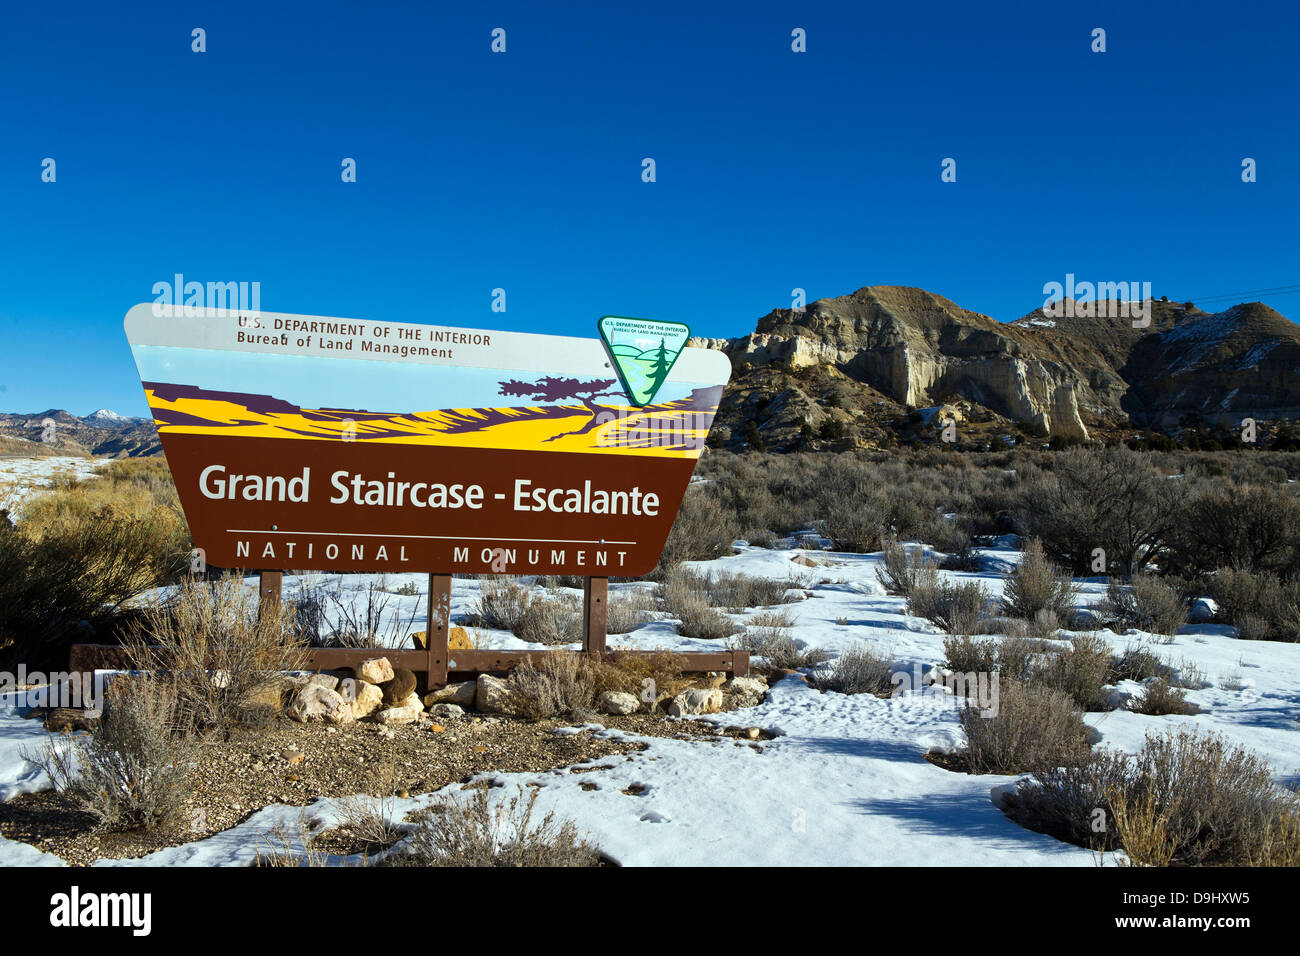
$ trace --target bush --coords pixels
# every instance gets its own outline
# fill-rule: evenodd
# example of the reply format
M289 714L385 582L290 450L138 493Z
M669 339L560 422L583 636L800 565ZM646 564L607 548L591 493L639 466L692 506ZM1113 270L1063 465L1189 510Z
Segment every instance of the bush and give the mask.
M950 634L966 634L977 633L987 618L989 595L983 586L977 582L955 583L938 581L917 583L908 599L908 614L923 618Z
M1103 689L1109 678L1111 669L1111 658L1109 644L1097 634L1085 634L1074 637L1069 647L1049 656L1046 662L1036 675L1036 680L1069 696L1083 711L1100 711L1109 709L1109 696Z
M576 642L582 640L583 624L582 602L571 596L565 595L556 599L536 598L529 603L513 629L515 636L524 641L550 646Z
M733 542L740 537L741 528L732 511L726 508L720 490L707 485L688 487L664 547L657 570L658 574L684 561L709 560L734 553Z
M747 651L765 660L768 668L774 670L796 670L815 666L826 660L827 654L819 648L809 647L798 642L787 633L794 620L787 614L779 612L766 612L752 617L735 645L736 649Z
M604 692L611 691L634 694L651 710L656 701L672 698L693 685L685 675L686 660L682 655L663 649L654 652L620 656L610 655L593 664L594 691L597 698Z
M653 595L643 588L630 588L611 593L606 608L606 629L608 634L625 634L652 620L657 605Z
M908 597L918 585L936 586L938 582L936 567L925 555L922 548L908 548L891 538L885 542L882 553L883 566L876 569L876 578L890 595Z
M1194 712L1193 706L1187 702L1185 692L1171 684L1165 677L1154 677L1146 683L1141 694L1128 701L1128 709L1134 712L1152 716L1177 715L1184 715Z
M1210 595L1220 607L1218 617L1238 627L1241 638L1263 639L1293 642L1300 640L1300 581L1284 582L1273 573L1241 571L1221 568L1210 577Z
M146 606L124 644L134 669L169 676L181 720L194 729L227 731L236 724L256 718L268 685L279 686L283 672L305 667L305 649L295 629L296 613L292 606L283 602L260 604L256 591L231 574L213 582L187 581L178 586L167 600Z
M527 658L511 670L507 680L513 706L524 717L535 720L563 715L577 709L590 708L595 704L596 682L592 667L584 656L574 653L555 652L544 655L539 666Z
M1071 578L1059 574L1058 569L1046 558L1041 543L1034 538L1026 543L1020 562L1005 578L1002 610L1005 615L1038 622L1045 613L1053 623L1068 619L1077 594ZM1055 629L1044 619L1040 628Z
M1018 774L1082 763L1089 754L1088 731L1073 701L1066 695L1051 688L1009 680L1000 680L995 715L983 716L978 705L969 702L959 707L958 717L967 739L965 756L968 767L972 773Z
M532 820L539 791L520 788L516 795L494 807L487 789L479 788L465 801L444 799L423 812L407 840L387 861L392 865L467 867L552 867L597 866L600 861L598 848L584 837L573 822L548 813L539 821Z
M1118 631L1134 628L1152 633L1174 635L1187 621L1187 607L1180 592L1152 575L1143 574L1136 577L1128 587L1113 578L1108 585L1106 598L1101 607L1105 619Z
M483 580L479 597L471 607L469 618L472 626L514 631L520 624L533 598L531 591L513 578L493 577Z
M1077 844L1102 849L1124 848L1133 863L1148 865L1297 865L1300 861L1300 797L1274 786L1271 769L1256 755L1215 735L1182 731L1148 736L1141 751L1131 759L1104 751L1073 772L1049 771L1038 774L1038 780L1020 785L1012 816L1031 828L1054 834ZM1091 832L1097 809L1101 810L1108 825L1102 834Z
M943 665L945 669L958 673L992 673L998 669L998 658L997 645L994 639L978 639L965 634L946 637L943 642L944 656Z
M50 741L42 755L23 755L50 777L56 790L95 818L97 826L104 829L152 828L170 822L178 815L191 791L191 763L197 755L196 743L183 732L177 732L179 697L168 681L142 677L120 677L109 684L102 717L92 736L74 738L66 749Z
M1168 678L1172 674L1171 668L1144 644L1130 644L1121 655L1113 660L1108 682L1115 683L1121 680L1131 680L1141 682L1155 677Z
M814 670L808 677L808 683L816 689L852 695L865 693L881 697L889 697L893 689L892 675L894 667L893 654L878 654L866 646L856 643L851 645L835 660Z

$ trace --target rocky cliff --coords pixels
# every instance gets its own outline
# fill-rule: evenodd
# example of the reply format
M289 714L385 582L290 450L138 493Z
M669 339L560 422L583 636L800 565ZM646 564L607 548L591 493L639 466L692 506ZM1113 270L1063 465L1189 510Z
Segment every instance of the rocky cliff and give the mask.
M874 285L845 296L813 302L802 311L778 309L760 319L753 334L731 340L696 340L695 344L725 350L735 367L730 405L719 421L729 436L763 434L765 419L786 437L795 428L804 436L855 431L870 442L885 418L945 404L974 417L1015 424L1032 433L1087 439L1091 429L1153 428L1174 429L1193 420L1223 424L1249 415L1258 419L1300 417L1300 328L1268 307L1254 302L1211 315L1181 302L1147 301L1144 315L1121 311L1120 303L1069 304L1061 316L1047 316L1039 309L1009 324L963 308L941 296L916 288ZM837 427L827 428L826 389L839 395L830 407L846 410Z

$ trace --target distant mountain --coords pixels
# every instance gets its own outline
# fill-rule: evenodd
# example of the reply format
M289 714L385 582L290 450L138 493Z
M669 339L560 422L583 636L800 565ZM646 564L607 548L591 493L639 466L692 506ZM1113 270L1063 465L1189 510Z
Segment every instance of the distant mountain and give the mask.
M108 409L100 409L84 417L77 417L63 409L48 409L42 412L27 414L0 414L0 455L50 456L55 455L86 456L115 458L148 456L162 453L153 420L125 416Z
M1244 417L1268 421L1300 419L1300 328L1261 302L1244 304L1210 315L1188 303L1148 301L1149 323L1138 329L1113 301L1104 311L1080 302L1058 318L1038 310L1007 324L915 287L873 286L842 297L815 301L800 312L780 308L759 319L754 333L734 339L692 341L728 353L735 371L718 419L714 441L729 447L816 447L818 443L888 445L936 417L918 411L947 405L946 415L964 423L963 434L991 442L1012 427L1036 435L1083 439L1146 428L1174 434L1187 427L1236 428Z

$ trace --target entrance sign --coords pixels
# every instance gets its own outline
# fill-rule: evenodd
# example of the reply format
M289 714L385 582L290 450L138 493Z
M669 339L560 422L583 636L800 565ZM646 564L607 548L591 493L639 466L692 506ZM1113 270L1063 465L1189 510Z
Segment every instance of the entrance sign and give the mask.
M730 375L730 362L721 351L684 347L688 330L680 324L618 319L600 328L610 351L596 339L377 321L213 310L159 316L151 303L130 310L124 326L197 549L216 567L354 571L564 573L591 576L646 574L656 565ZM643 323L640 341L622 323Z
M689 336L689 327L683 323L609 316L599 319L598 329L629 400L638 407L649 405L667 379Z

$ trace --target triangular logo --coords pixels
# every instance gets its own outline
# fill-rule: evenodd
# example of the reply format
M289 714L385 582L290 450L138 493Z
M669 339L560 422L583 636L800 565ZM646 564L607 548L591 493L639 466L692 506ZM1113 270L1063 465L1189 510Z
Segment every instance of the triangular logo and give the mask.
M645 406L651 403L670 373L690 335L689 327L685 323L613 316L604 316L598 322L598 330L628 398L634 405Z

